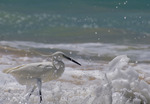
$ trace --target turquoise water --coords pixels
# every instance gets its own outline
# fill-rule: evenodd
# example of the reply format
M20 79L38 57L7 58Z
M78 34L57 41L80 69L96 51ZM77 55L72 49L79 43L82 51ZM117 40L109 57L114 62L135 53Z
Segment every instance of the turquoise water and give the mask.
M149 92L150 86L150 73L149 69L150 63L150 1L146 0L129 0L131 1L123 0L0 0L0 78L2 79L0 82L0 104L25 104L27 103L24 92L25 86L20 85L13 76L5 74L2 70L24 64L39 62L51 61L49 57L40 56L43 54L51 54L57 51L61 51L81 63L83 66L77 66L66 60L62 60L65 64L65 71L59 79L42 84L43 100L42 104L99 104L100 102L103 104L149 104L150 100L150 96ZM28 102L32 104L37 104L39 101L37 89Z
M0 40L10 40L31 41L51 43L75 43L94 42L117 43L127 44L128 43L140 43L149 44L150 42L150 2L146 0L142 1L138 0L127 1L121 0L114 1L106 0L107 1L101 0L102 1L96 0L89 1L79 0L75 1L71 0L65 0L61 1L51 0L52 1L46 0L45 1L39 0L10 0L4 1L6 0L0 0Z
M83 53L88 52L89 54L87 56L93 59L104 60L111 59L117 55L126 54L131 57L135 61L149 61L150 27L150 2L146 0L141 1L139 0L126 1L122 0L111 1L109 0L85 0L75 0L77 1L69 0L63 0L59 1L53 0L49 1L49 0L42 1L42 0L6 0L8 1L2 0L0 2L0 45L5 45L21 49L23 47L28 47L24 49L28 49L33 48L48 52L53 52L59 50L69 52L75 52ZM42 44L41 47L35 47L35 44ZM52 45L54 48L49 47L45 47L45 45ZM61 44L61 47L56 48L55 47ZM100 53L101 58L97 58ZM75 47L76 46L80 47L79 49ZM20 45L22 47L15 47ZM66 48L66 46L70 46Z

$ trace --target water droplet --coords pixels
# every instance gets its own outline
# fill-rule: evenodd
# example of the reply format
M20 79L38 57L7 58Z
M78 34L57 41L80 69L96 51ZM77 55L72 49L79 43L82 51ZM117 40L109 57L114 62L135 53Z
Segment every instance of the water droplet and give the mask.
M69 53L72 54L71 50Z
M134 62L137 64L138 62L139 61Z
M97 34L97 32L94 33Z
M57 73L57 70L55 70L54 73Z

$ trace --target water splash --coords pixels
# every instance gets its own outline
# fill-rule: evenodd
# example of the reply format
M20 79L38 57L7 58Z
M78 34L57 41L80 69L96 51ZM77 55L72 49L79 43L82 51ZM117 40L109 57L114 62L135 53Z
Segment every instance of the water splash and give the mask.
M96 64L93 64L93 69L96 69L94 70L81 70L71 66L67 67L64 73L60 79L43 84L43 100L42 104L148 104L149 101L150 103L150 93L149 83L148 85L149 78L145 78L146 81L143 80L140 75L139 70L143 71L142 69L143 67L132 66L129 62L130 59L125 55L120 55L115 58L105 66L105 69L103 66L103 70L99 70L99 68L94 66ZM25 86L22 86L18 84L12 76L6 75L4 73L0 72L0 78L3 79L0 83L0 89L1 93L0 98L0 102L5 103L14 104L18 103L19 104L26 104L27 102L24 97L24 93ZM9 55L7 57L2 56L0 59L1 64L0 68L3 69L9 67L10 67L12 62L13 62L15 66L17 63L15 63L21 59L19 58L14 59L16 60L11 60L15 58L16 57ZM37 91L35 91L31 97L31 98L28 103L31 104L37 104L39 100ZM32 58L28 58L33 62L38 60L36 59ZM28 61L25 60L27 64ZM5 64L2 63L5 62ZM86 61L85 64L87 64ZM86 65L85 68L87 68ZM9 61L8 59L9 56ZM92 67L92 63L91 66Z
M148 84L144 81L139 79L139 73L132 67L128 64L129 59L127 56L123 55L121 56L119 56L113 59L109 64L110 67L108 68L110 69L107 73L106 72L107 76L105 74L105 79L107 79L107 81L103 81L107 84L104 84L101 86L97 88L96 94L105 94L101 97L100 95L95 97L96 99L95 101L94 99L94 104L149 104L147 103L150 102L150 95L149 91L150 89L149 84ZM109 78L110 82L108 81ZM102 102L104 103L99 103ZM108 79L107 78L108 76ZM108 99L105 99L106 98ZM96 100L96 103L95 102Z

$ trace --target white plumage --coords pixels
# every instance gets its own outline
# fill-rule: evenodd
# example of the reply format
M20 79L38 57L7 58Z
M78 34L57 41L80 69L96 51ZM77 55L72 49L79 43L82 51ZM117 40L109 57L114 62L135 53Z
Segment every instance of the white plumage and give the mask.
M51 57L52 57L52 62L47 61L49 62L34 63L18 66L16 67L3 70L4 73L10 74L14 77L15 77L18 82L23 85L26 85L29 92L26 97L28 100L30 96L31 96L37 86L39 90L40 102L42 101L42 95L41 90L42 82L48 82L52 80L54 80L58 78L63 74L65 66L63 62L62 63L62 58L65 58L79 65L82 65L79 63L67 56L62 52L57 52L55 53L51 55L48 56ZM30 87L28 86L32 86L32 88Z

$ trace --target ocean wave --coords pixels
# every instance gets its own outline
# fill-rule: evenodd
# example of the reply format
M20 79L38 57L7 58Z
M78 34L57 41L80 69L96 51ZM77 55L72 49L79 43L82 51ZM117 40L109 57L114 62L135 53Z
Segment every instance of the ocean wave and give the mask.
M68 53L71 55L73 53L80 55L82 57L88 57L92 59L96 59L100 60L101 59L105 60L109 59L108 61L114 57L120 55L125 54L129 57L130 57L132 61L150 62L150 55L149 50L150 52L150 46L148 45L143 45L139 44L135 45L119 45L115 44L97 43L76 43L72 44L67 43L55 44L44 43L40 43L25 41L0 41L0 45L6 46L13 47L18 49L27 50L29 51L33 49L34 50L38 50L38 49L44 52L46 49L46 53L49 54L53 52L58 50L67 52Z

